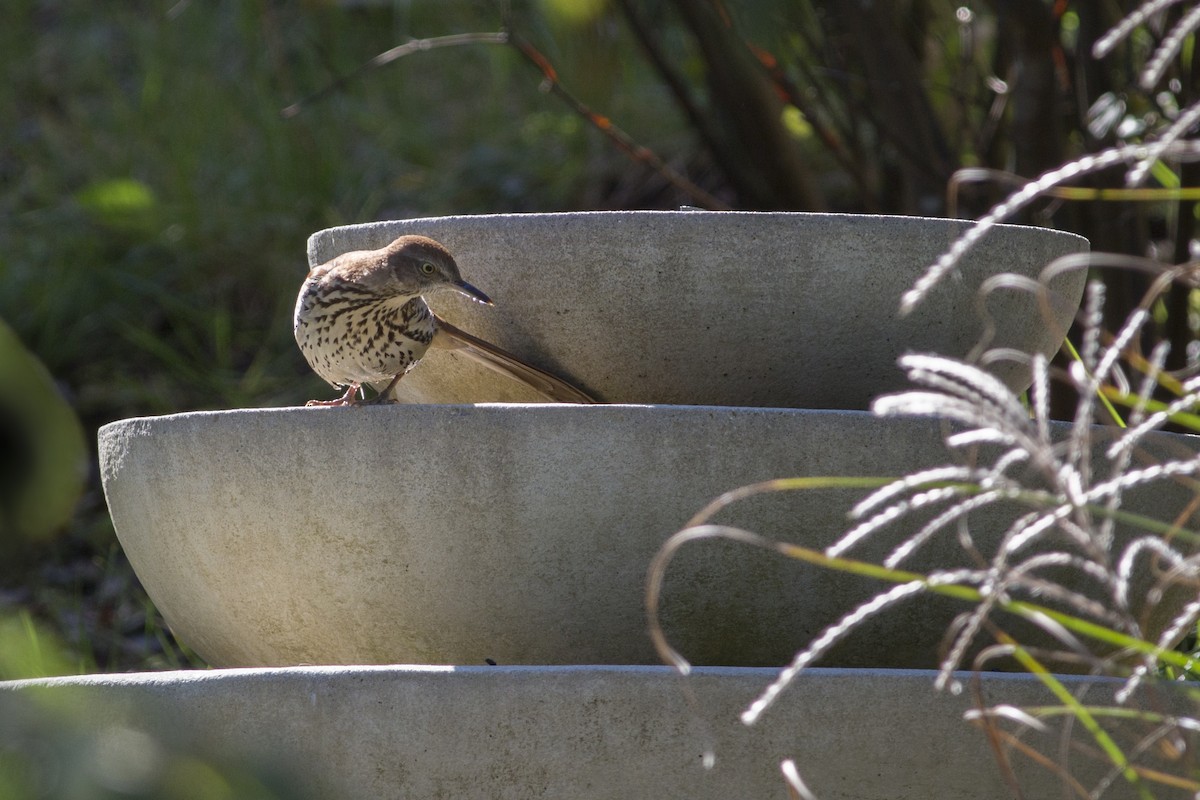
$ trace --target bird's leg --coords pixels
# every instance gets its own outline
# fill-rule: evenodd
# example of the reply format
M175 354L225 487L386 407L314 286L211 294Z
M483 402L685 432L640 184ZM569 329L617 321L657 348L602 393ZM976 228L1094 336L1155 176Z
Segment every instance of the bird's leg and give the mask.
M311 400L306 403L306 406L326 407L336 407L357 405L359 401L354 397L360 388L360 383L352 383L347 386L346 392L340 397L336 399L324 401L316 400Z
M388 398L391 392L406 373L404 370L398 374L394 376L386 387L367 403L373 405L386 403L390 402Z

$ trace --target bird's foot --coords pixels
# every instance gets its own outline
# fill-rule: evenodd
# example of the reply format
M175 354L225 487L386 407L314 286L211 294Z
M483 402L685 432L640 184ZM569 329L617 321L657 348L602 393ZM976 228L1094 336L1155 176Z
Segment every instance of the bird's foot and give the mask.
M331 400L322 401L320 400L311 400L306 403L306 407L345 407L359 405L358 395L360 384L352 384L347 387L346 391L341 397Z
M346 407L358 405L359 403L353 399L347 400L340 398L330 400L310 400L306 402L305 407Z

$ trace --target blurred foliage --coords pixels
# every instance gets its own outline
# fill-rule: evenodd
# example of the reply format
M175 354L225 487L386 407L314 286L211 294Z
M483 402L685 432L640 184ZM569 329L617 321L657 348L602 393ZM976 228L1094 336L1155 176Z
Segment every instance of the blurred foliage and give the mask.
M179 728L171 738L150 732L166 730L100 693L0 689L0 800L107 800L144 798L148 800L296 800L314 795L291 776L282 761L276 765L232 753L218 743L199 741L191 731Z
M16 688L11 684L0 689L0 800L105 800L109 798L176 798L180 800L295 799L310 796L279 767L260 757L233 756L217 742L204 741L192 730L153 723L149 708L138 709L112 695L81 689L43 692L35 688ZM87 671L95 666L75 661L61 639L45 626L37 623L27 611L0 615L0 681L32 679ZM163 730L176 730L172 736L161 735Z
M0 681L14 680L71 674L79 670L71 662L59 639L51 632L38 625L27 611L22 610L13 615L0 615Z
M44 367L20 343L10 328L0 318L0 495L0 575L4 575L6 562L11 562L30 541L42 540L59 531L69 520L83 490L87 471L87 452L82 428L71 407L62 397Z

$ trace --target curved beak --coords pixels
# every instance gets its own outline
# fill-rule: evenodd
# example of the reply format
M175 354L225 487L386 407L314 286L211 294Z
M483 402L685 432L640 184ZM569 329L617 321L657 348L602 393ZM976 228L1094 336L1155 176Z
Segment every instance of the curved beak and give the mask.
M488 305L493 305L491 299L482 291L465 281L460 281L453 284L455 290L466 296L483 304Z

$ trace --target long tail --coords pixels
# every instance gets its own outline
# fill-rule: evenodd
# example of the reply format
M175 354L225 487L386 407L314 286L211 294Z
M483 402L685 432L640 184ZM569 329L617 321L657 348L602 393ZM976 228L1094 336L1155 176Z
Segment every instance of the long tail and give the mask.
M457 351L498 372L514 379L532 388L548 400L565 403L591 404L599 402L564 380L529 364L512 354L490 343L460 329L435 315L436 329L431 346Z

